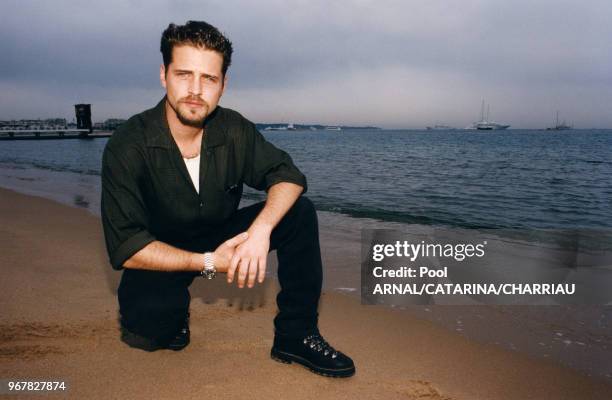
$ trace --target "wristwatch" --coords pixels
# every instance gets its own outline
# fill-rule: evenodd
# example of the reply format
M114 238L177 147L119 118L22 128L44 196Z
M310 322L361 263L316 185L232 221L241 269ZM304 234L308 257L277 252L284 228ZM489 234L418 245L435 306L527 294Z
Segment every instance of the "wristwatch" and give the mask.
M205 253L204 256L204 267L201 272L201 276L210 280L214 278L216 274L216 269L214 265L213 253Z

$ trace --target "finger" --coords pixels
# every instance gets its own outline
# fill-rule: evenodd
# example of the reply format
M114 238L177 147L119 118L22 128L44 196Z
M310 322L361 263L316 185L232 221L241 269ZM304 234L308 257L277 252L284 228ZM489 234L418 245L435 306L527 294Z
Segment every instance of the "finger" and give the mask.
M236 254L234 254L231 260L231 263L229 268L227 272L227 279L228 283L232 283L236 269L240 260L240 257Z
M243 232L229 239L222 244L226 246L229 247L235 247L240 244L244 242L248 237L248 232Z
M250 259L242 259L240 262L239 270L238 275L238 284L239 288L243 288L248 271L250 262Z
M267 257L263 257L259 260L258 277L258 281L260 284L264 282L265 277L265 273L267 264Z
M248 282L247 284L249 288L253 287L255 283L255 279L257 275L258 265L258 260L259 259L255 258L251 261L248 273Z

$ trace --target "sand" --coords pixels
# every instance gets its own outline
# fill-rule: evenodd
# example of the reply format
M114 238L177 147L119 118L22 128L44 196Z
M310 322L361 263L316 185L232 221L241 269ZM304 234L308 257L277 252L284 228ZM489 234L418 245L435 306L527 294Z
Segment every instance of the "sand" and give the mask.
M474 342L434 324L388 308L361 305L357 298L324 291L320 308L320 330L330 342L356 360L357 374L349 379L331 379L316 375L299 366L276 363L268 357L273 335L272 320L276 311L274 297L278 289L276 281L270 278L261 286L250 290L228 287L223 280L197 280L191 288L192 344L181 352L161 351L150 353L130 348L119 340L116 293L120 273L112 270L107 261L99 219L86 211L0 188L1 287L0 292L0 379L66 380L68 392L48 395L44 398L131 399L337 399L612 399L612 385L586 376L574 370L494 346ZM322 245L326 264L333 263L335 244L323 231L325 241ZM27 394L15 398L41 397Z

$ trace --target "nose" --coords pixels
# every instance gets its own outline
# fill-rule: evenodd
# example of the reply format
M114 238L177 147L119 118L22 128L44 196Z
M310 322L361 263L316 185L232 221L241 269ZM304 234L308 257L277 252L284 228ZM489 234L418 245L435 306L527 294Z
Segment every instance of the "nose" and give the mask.
M189 87L189 94L192 95L197 96L201 95L202 91L202 84L201 80L195 77L191 79Z

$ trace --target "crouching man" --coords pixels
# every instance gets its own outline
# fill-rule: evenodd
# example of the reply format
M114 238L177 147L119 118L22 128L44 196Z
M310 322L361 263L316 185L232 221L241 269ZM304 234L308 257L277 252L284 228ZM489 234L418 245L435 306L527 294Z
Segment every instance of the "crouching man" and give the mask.
M227 84L226 74L231 62L232 43L214 27L204 22L190 21L180 27L171 23L163 33L161 41L163 64L160 68L160 80L167 93L155 107L132 117L116 131L105 147L103 157L101 214L106 243L112 268L123 271L118 293L123 341L132 346L151 351L161 349L180 350L189 344L189 286L195 278L216 279L224 273L230 285L235 279L240 289L264 282L267 253L277 249L280 292L277 297L278 313L274 320L275 334L271 355L273 359L287 363L296 362L322 375L347 378L355 373L354 361L327 343L318 330L318 306L322 282L322 269L316 212L311 201L301 195L307 188L306 179L293 163L289 155L266 141L253 124L236 112L217 105ZM267 193L267 201L238 209L244 184Z

